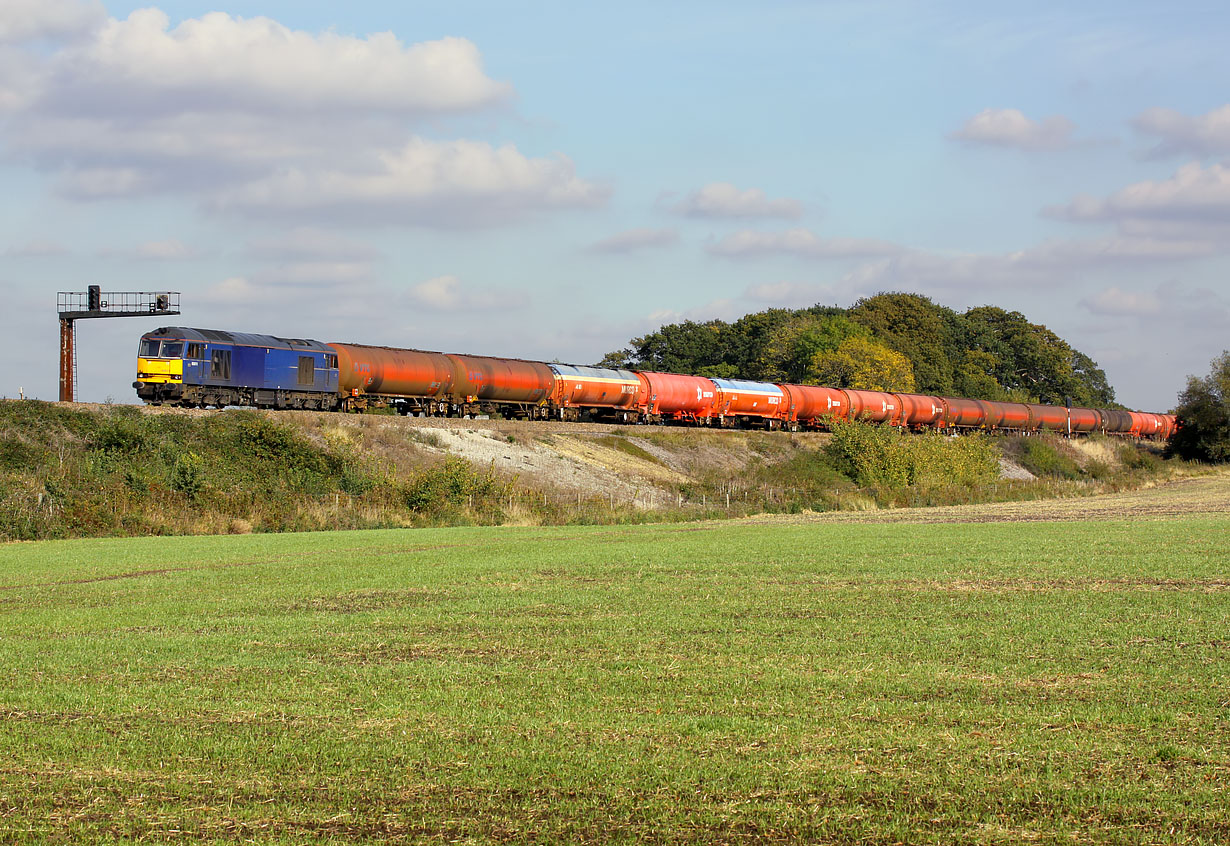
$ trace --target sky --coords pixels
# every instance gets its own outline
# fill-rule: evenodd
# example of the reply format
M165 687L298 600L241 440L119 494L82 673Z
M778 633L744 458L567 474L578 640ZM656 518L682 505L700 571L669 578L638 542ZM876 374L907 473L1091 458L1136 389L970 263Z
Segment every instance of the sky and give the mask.
M1172 408L1189 375L1203 375L1230 339L1230 8L1219 2L799 2L553 3L186 0L147 6L115 0L0 0L0 350L0 396L58 396L57 291L181 291L182 316L78 322L79 400L132 403L137 338L162 324L588 364L666 322L734 318L771 307L846 306L881 291L917 292L956 310L995 304L1044 324L1102 365L1123 404L1148 411Z

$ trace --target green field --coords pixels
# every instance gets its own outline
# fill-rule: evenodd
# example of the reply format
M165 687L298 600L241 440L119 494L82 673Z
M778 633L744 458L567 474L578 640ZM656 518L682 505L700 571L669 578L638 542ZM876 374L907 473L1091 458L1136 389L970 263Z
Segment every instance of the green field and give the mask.
M0 842L200 841L278 843L361 841L999 843L1017 842L1226 843L1230 831L1230 519L1205 515L1154 520L968 525L711 523L628 527L486 528L74 541L0 545Z

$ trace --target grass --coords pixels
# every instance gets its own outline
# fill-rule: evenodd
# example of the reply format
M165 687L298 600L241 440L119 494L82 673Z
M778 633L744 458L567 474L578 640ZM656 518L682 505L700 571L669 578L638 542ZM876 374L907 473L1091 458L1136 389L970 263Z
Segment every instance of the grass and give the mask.
M1221 843L1230 838L1226 786L1230 781L1230 706L1226 670L1230 608L1228 520L1201 516L1160 520L978 525L763 525L719 523L642 527L489 528L67 541L0 546L0 840L6 843L164 841L288 843L345 841L1002 843L1006 842Z

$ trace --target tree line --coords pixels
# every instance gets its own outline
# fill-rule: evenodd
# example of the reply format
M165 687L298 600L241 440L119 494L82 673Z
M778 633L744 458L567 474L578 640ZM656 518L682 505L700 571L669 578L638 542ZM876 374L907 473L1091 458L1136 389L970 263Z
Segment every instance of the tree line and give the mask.
M606 354L599 366L663 371L719 378L736 378L860 389L933 394L995 400L1099 407L1114 406L1114 392L1098 364L1041 324L1031 323L1023 314L987 305L960 313L915 293L883 293L861 299L849 308L817 305L806 309L772 309L747 315L731 323L719 320L671 324L631 341L626 348Z

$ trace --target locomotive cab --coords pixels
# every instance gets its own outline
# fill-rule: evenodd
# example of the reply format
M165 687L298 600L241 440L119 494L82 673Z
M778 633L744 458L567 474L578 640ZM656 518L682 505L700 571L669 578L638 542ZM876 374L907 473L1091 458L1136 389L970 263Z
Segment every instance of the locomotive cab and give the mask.
M143 400L154 402L176 399L183 395L184 363L186 348L191 345L184 340L166 335L164 329L142 335L139 343L136 380L132 385Z

